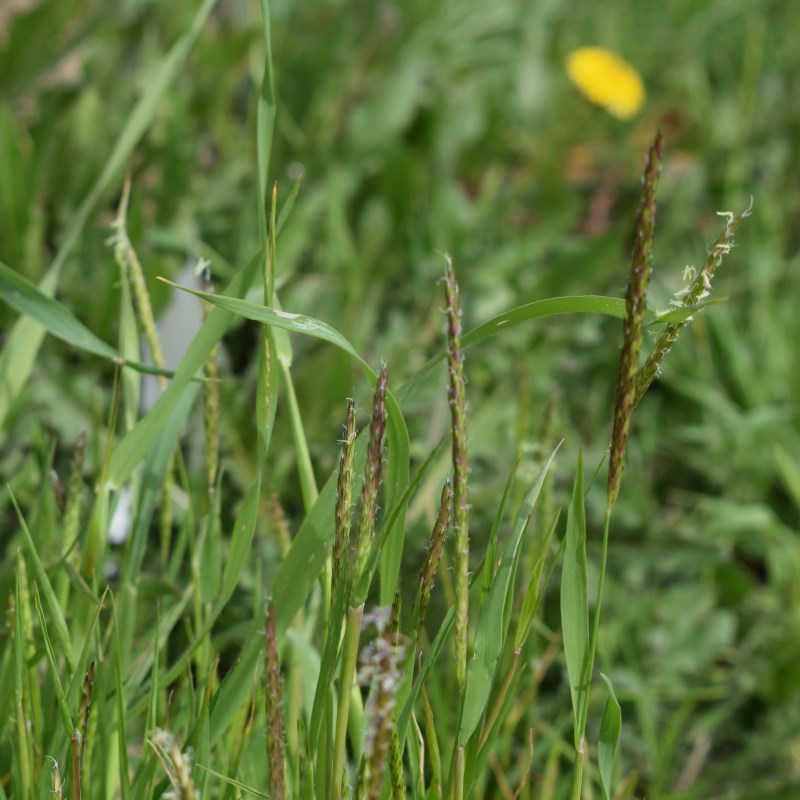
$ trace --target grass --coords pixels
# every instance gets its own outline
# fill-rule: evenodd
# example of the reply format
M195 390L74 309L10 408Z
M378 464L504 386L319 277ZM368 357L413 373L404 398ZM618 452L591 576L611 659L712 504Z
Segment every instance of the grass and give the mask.
M513 797L784 798L798 793L797 681L800 478L794 309L797 195L794 9L781 4L669 2L644 14L628 0L576 8L508 1L350 7L322 4L128 1L118 7L68 0L13 10L0 35L0 326L0 583L8 621L0 633L0 797ZM639 117L625 123L588 104L568 83L563 63L571 49L598 42L624 55L642 74L649 98ZM182 360L160 365L156 330L185 263L208 267L204 286L187 287L205 307L205 319ZM665 139L649 290L629 278L632 235L635 264L647 263L652 234L635 223L640 174L657 127ZM127 501L132 510L126 542L109 542L108 527ZM163 385L148 411L140 403L148 379ZM628 281L642 316L632 339ZM604 487L610 438L614 478Z

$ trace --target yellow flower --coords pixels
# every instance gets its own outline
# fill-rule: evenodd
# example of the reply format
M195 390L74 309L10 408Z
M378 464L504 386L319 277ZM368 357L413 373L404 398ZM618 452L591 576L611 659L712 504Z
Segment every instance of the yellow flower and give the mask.
M602 106L613 115L621 119L630 119L641 109L645 98L645 89L639 73L627 62L611 51L598 47L584 47L571 52L567 58L566 67L569 78L584 96L595 104Z

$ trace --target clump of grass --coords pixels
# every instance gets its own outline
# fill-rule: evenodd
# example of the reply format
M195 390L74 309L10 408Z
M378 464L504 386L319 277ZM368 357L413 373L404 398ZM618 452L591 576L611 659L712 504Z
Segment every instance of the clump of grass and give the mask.
M470 495L468 428L464 348L503 327L463 334L456 273L448 256L445 267L448 390L452 476L445 481L419 576L405 567L417 556L413 541L400 553L409 502L437 476L438 449L422 459L412 480L402 476L420 453L411 445L402 409L414 390L391 395L385 365L376 376L343 334L319 320L281 310L276 272L276 238L293 199L278 214L276 185L266 225L266 169L273 94L268 17L265 21L267 66L258 103L259 253L217 294L206 276L205 321L173 383L161 374L165 405L137 423L135 410L119 448L126 456L109 485L129 484L136 507L136 530L120 559L124 578L118 607L107 615L95 581L84 581L64 547L85 548L79 510L85 444L79 440L62 520L38 511L34 536L19 516L25 550L18 553L9 617L11 647L0 653L0 695L0 744L10 743L11 757L0 751L0 800L11 790L26 800L43 784L42 758L66 758L71 795L132 798L265 796L337 798L353 793L358 798L460 798L491 795L490 765L504 794L517 797L528 779L530 728L548 745L541 797L565 796L569 775L559 775L563 746L552 722L534 702L561 642L544 615L537 615L560 554L576 568L562 573L562 593L577 611L561 619L578 733L572 798L581 797L590 750L586 735L608 549L610 515L619 495L632 413L688 318L668 324L643 368L638 370L652 254L656 189L663 143L658 136L649 153L637 219L614 413L601 563L593 626L589 628L584 490L580 460L564 540L557 549L559 520L548 475L554 452L519 507L506 536L506 502L514 504L520 479L514 468L494 512L478 599L470 606ZM338 346L377 379L366 440L358 444L354 402L348 403L338 474L319 493L298 400L294 393L287 331ZM232 524L220 484L220 427L228 420L219 400L217 347L234 315L259 323L256 458L241 441L236 466L252 481ZM205 378L206 466L197 482L180 459L182 509L172 542L172 460L162 443L175 410L189 416L191 382ZM114 230L115 255L157 367L164 365L144 276L125 226L131 183L126 181ZM279 500L281 454L275 471L269 448L276 405L286 397L303 507L296 531ZM597 772L603 797L612 797L611 778L622 719L611 682L601 725ZM61 336L87 332L50 298L2 272L1 290L11 286ZM679 307L686 311L702 301L716 267L730 248L740 218L732 215ZM390 616L384 607L368 610L372 575L387 553L401 566L399 581L381 569L381 595L396 597ZM436 603L434 583L452 523L454 530L454 590ZM617 298L557 298L559 311L606 311L620 308ZM163 483L160 558L145 559L159 481ZM580 621L580 675L577 682L567 642ZM549 452L554 439L552 403L536 447ZM364 462L358 525L352 534L354 478ZM272 506L278 544L263 546L262 524ZM107 454L116 448L117 388L109 416ZM96 630L69 612L96 605ZM508 313L519 323L544 314L524 305ZM542 637L551 642L534 670L526 668ZM417 588L413 612L403 617L400 596ZM389 475L386 516L378 515L382 476ZM378 623L378 636L362 649L365 628ZM271 593L263 631L260 624L265 586ZM53 792L64 794L58 766L52 772ZM113 640L114 676L109 679L107 643ZM259 304L247 299L259 279L263 285ZM278 571L261 561L279 549ZM561 697L553 697L547 713L559 714ZM95 341L93 352L120 361ZM192 560L189 584L185 582L186 551ZM143 574L142 563L157 565L156 575ZM92 530L105 534L100 512ZM146 433L149 447L130 444ZM216 666L236 651L218 677ZM99 483L108 498L104 464ZM535 513L543 524L528 526Z

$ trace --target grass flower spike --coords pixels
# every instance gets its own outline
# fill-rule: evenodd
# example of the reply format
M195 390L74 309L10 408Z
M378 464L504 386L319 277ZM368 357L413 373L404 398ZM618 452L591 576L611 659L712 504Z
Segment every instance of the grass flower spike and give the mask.
M643 321L646 308L646 299L651 270L653 240L655 217L655 194L660 171L663 141L659 131L649 152L635 228L635 241L632 257L631 274L626 296L626 315L624 323L624 334L617 385L608 477L608 507L613 507L618 495L631 417L635 404L638 361L643 335Z
M682 293L678 307L684 308L693 306L703 301L709 294L713 275L725 255L729 253L734 245L734 237L741 221L751 213L751 207L738 215L726 211L717 213L726 218L725 228L710 248L702 268L697 272L689 286ZM649 387L658 375L664 359L671 349L682 329L688 325L692 316L682 321L668 324L659 336L646 362L636 375L636 385L635 406L639 403Z
M598 47L584 47L571 52L567 59L566 67L569 78L584 96L592 102L603 107L612 115L623 120L631 119L639 112L645 100L645 91L642 79L633 66L611 51Z
M449 392L452 426L453 493L455 529L455 614L456 672L459 685L463 690L466 678L467 656L469 534L468 477L468 464L466 418L466 393L461 340L461 323L457 284L451 259L446 257L445 291L447 307L447 317Z

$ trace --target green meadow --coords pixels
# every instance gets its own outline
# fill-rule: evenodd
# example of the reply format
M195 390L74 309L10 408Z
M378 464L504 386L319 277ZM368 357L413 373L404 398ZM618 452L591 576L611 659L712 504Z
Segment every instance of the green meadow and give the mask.
M190 798L608 800L786 800L800 797L800 146L800 5L782 0L632 2L345 0L2 0L0 7L0 773L0 800ZM626 79L591 52L582 83L567 66L588 45L627 61Z

